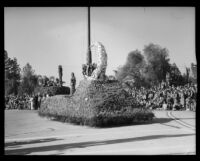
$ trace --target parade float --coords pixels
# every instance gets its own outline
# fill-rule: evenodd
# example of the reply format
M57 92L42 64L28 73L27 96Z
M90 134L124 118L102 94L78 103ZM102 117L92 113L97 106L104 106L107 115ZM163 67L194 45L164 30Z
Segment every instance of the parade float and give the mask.
M71 95L62 95L50 97L43 101L39 110L39 115L42 116L48 117L52 119L64 122L68 122L77 124L82 125L86 125L96 127L104 127L108 126L133 124L138 123L150 121L154 116L151 110L143 108L137 103L136 99L131 96L122 86L121 82L114 80L110 80L106 75L107 61L108 57L105 48L101 42L96 42L90 46L90 50L92 54L97 54L98 59L97 63L91 63L91 55L87 54L87 60L86 64L83 64L82 70L83 76L83 80L80 81L79 84L74 93L71 93Z

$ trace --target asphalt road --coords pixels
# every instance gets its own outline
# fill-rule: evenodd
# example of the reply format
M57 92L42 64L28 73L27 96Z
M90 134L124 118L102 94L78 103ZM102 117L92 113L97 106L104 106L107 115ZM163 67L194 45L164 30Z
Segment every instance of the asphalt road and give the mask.
M8 155L164 155L191 155L196 154L196 136L195 119L196 113L191 111L154 111L156 118L149 124L125 126L108 128L93 128L85 126L74 125L67 123L63 123L49 120L46 118L42 118L38 116L37 111L23 110L5 110L5 154Z

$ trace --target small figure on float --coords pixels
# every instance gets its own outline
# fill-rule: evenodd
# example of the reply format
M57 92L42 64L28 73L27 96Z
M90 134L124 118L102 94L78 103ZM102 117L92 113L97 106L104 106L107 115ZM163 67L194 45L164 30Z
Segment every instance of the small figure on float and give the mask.
M70 94L73 95L75 91L76 79L74 73L72 71L71 75L71 79L70 83L71 87Z

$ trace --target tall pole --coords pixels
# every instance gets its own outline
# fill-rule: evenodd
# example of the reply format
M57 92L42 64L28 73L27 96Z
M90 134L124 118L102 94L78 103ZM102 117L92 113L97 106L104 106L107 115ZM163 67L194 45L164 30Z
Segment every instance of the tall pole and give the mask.
M90 7L88 7L88 47L90 47Z
M90 65L92 62L92 58L90 48L90 7L88 7L88 49L87 58L86 62L87 60L87 65Z

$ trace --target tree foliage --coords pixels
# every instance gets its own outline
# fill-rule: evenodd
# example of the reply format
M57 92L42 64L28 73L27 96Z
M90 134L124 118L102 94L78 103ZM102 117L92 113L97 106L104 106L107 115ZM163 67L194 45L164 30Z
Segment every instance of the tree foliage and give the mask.
M184 82L183 76L182 76L180 71L176 64L174 62L171 66L170 64L170 74L171 84L176 85L185 83Z
M23 67L22 72L22 78L25 77L29 78L33 76L35 72L32 68L32 66L28 63Z
M134 83L134 86L138 87L141 86L145 86L147 87L153 84L158 83L165 79L166 77L166 73L170 71L170 65L168 55L168 51L166 48L162 48L161 46L151 43L148 45L144 46L143 54L142 55L140 51L136 50L133 51L128 54L126 63L115 71L115 75L118 80L124 82L122 81L126 81L129 77Z
M5 81L5 95L11 94L15 94L16 95L18 91L17 90L20 83L20 70L21 70L18 63L16 58L11 59L11 58L8 57L8 55L7 51L4 51L4 61L5 67L4 65L5 69L4 71Z
M170 65L168 56L168 51L166 48L162 48L161 46L151 43L150 44L145 46L143 52L144 50L144 55L146 59L147 63L146 69L146 73L145 74L147 79L156 83L159 82L160 82L166 78L166 73L170 71Z
M59 79L54 77L54 76L49 77L40 75L36 75L35 72L30 64L28 62L22 69L22 71L20 68L16 58L11 59L11 58L8 57L8 55L7 51L4 51L4 61L5 67L4 65L5 71L4 69L4 74L5 80L4 78L5 86L5 95L13 94L18 95L28 94L30 95L34 93L34 89L39 86L50 86L55 84L59 84L61 86L65 83L62 79L63 72L61 64L60 66L59 64L58 69Z
M32 70L32 66L28 63L23 67L22 72L22 79L21 83L19 87L19 95L22 95L24 93L28 94L32 94L35 88L38 84L38 78L33 69Z
M141 75L141 69L143 68L145 61L144 63L144 58L140 51L136 50L135 51L131 51L128 55L125 65L118 68L117 72L115 72L116 78L121 81L122 81L126 78L131 76L133 80L134 79L140 79Z
M190 78L191 82L196 83L197 83L197 65L196 65L193 63L191 63L191 77Z

